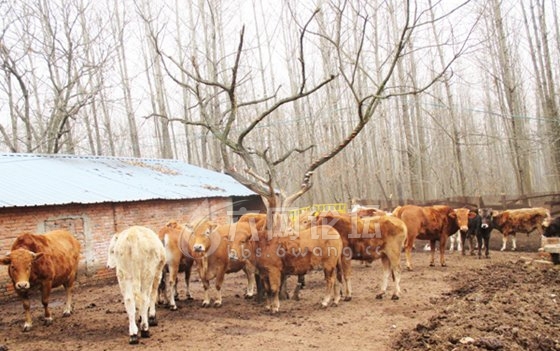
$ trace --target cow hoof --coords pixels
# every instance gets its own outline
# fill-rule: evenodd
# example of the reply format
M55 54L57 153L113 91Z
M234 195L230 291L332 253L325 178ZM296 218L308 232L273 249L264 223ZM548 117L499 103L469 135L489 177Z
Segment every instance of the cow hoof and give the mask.
M31 330L32 324L28 323L25 323L23 328L23 332L27 332Z
M244 296L245 299L253 299L254 295L250 294L252 295L246 294Z
M175 311L179 308L175 305L170 305L169 308L171 311Z
M222 302L220 301L221 302L216 301L213 305L215 308L219 308L222 307Z
M131 335L129 339L129 344L133 345L134 344L139 344L139 340L138 335Z
M205 308L210 306L210 302L204 301L203 300L202 307Z
M195 299L191 296L193 295L188 294L186 299L189 300L193 300Z
M440 265L443 267L447 267L448 266L444 263Z
M412 267L407 266L406 268L408 271L412 271Z
M53 319L51 318L45 318L44 322L45 326L49 326L53 323Z
M344 301L351 301L352 300L352 296L345 296L344 299Z
M499 250L503 252L505 249L506 248L502 248Z
M434 263L429 263L431 264L428 266L433 267L436 265Z
M398 300L401 298L397 295L392 295L391 299L394 300Z
M157 318L155 316L152 316L148 317L148 325L151 326L156 326L158 325Z
M516 248L512 248L511 251L516 251Z
M70 311L64 311L63 313L63 317L67 317L71 316L72 312Z
M376 295L375 298L378 299L383 299L384 293L380 293Z
M150 337L150 333L149 330L141 330L140 333L141 333L141 337L144 338L148 338Z

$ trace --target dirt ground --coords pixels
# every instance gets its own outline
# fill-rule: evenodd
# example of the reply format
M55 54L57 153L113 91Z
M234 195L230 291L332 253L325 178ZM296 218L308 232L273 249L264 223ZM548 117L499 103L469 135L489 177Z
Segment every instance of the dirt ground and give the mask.
M526 258L538 258L534 243L520 237L517 252L495 252L499 242L493 242L490 260L447 253L448 267L428 267L429 253L420 250L413 253L413 272L403 271L401 284L403 292L400 300L375 300L381 276L381 263L376 261L370 269L354 261L354 298L335 307L319 308L324 286L321 272L312 272L307 277L307 286L301 293L300 301L282 300L278 315L269 315L260 304L243 298L245 280L242 274L228 275L223 288L224 301L222 308L201 308L202 288L194 273L191 285L195 300L185 301L183 279L179 283L180 300L178 312L162 308L157 309L158 326L150 328L151 338L141 339L140 345L128 345L128 321L116 281L105 285L79 284L75 291L74 315L62 319L63 291L58 288L51 300L54 323L47 327L41 323L42 308L37 293L32 300L33 329L23 334L23 308L18 300L1 303L2 315L0 322L0 350L99 350L132 349L169 350L181 349L230 350L245 350L260 347L277 351L318 349L331 350L427 350L560 350L560 267L526 263ZM296 283L294 277L289 280L290 288Z

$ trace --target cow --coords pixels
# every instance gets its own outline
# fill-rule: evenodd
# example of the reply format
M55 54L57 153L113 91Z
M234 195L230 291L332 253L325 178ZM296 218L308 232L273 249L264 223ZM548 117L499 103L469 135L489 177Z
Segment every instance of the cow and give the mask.
M41 234L34 234L26 233L18 236L12 245L9 253L0 259L0 263L8 266L8 273L11 279L16 293L22 300L25 316L23 331L30 331L32 323L29 294L32 289L37 288L41 289L41 298L44 309L44 321L46 325L50 325L54 322L48 306L51 289L60 286L64 287L66 294L66 301L63 313L64 318L72 314L72 292L78 269L81 246L77 239L69 231L60 229Z
M185 276L186 290L187 299L193 300L189 287L191 271L194 261L189 255L184 254L185 248L181 248L182 238L190 235L192 228L180 224L175 221L170 221L158 231L158 237L163 241L166 253L166 264L162 275L162 279L158 293L158 300L161 304L166 302L171 310L178 310L175 299L178 295L177 288L178 273L184 272Z
M408 270L412 270L411 259L411 252L415 239L426 240L430 240L431 256L430 266L434 266L435 256L435 245L436 241L440 242L439 250L440 254L440 262L441 266L446 266L445 259L445 249L448 236L460 230L457 219L457 212L449 206L440 205L430 206L425 206L405 205L393 211L394 215L405 223L408 230L405 247L406 259L406 266Z
M237 223L247 223L250 225L251 231L253 238L258 238L258 232L266 231L267 219L267 214L255 213L246 213L240 217ZM299 296L298 295L299 291L305 287L305 275L298 275L297 285L294 296L294 299L299 300ZM286 281L288 277L285 276L282 278L282 282L280 294L280 299L288 299L289 297ZM264 292L262 288L261 280L259 278L257 281L257 290L259 294L259 301L261 301L264 296ZM295 223L291 223L292 227ZM256 271L257 276L259 271Z
M560 237L560 217L556 217L555 219L551 221L549 225L545 228L543 235L546 237Z
M132 226L119 233L114 234L109 242L107 264L108 268L115 268L119 286L122 294L129 322L129 344L139 344L138 327L136 323L136 308L140 316L140 331L141 337L146 338L150 336L149 327L157 325L155 304L157 299L158 289L166 259L165 247L156 233L150 229L142 226Z
M344 276L341 271L343 245L339 233L330 226L317 226L312 228L299 231L290 228L280 235L266 230L258 231L256 239L251 233L238 231L230 236L230 259L241 261L250 261L256 266L263 283L267 298L266 309L273 313L279 312L279 295L281 286L283 282L283 277L290 275L303 275L313 269L321 267L323 269L326 285L326 292L321 303L322 307L328 307L331 301L337 306L340 299L339 291L336 287L336 274L342 282Z
M215 279L215 286L217 295L213 305L216 307L222 307L222 298L221 287L226 273L233 273L243 270L248 280L245 298L252 298L255 291L255 268L252 264L241 261L229 260L228 239L230 233L243 232L248 232L251 236L251 229L248 223L239 223L219 225L210 220L203 218L194 222L192 234L187 238L186 244L188 255L193 258L197 265L199 276L202 282L204 290L204 299L202 303L202 307L209 307L211 304L209 293L210 281Z
M375 260L381 258L383 269L381 290L375 297L380 300L386 293L390 275L395 283L395 290L392 296L395 300L400 298L400 260L402 248L407 235L406 225L399 219L392 216L357 217L359 216L332 212L321 212L308 216L302 216L299 223L302 228L320 224L333 226L340 234L343 242L343 271L345 279L345 300L350 300L352 296L351 279L351 266L348 260L353 259L371 263Z
M493 212L492 208L479 208L476 220L476 224L478 227L476 231L477 244L478 248L478 258L481 258L481 251L484 246L485 250L485 257L489 259L489 244L491 233L493 229Z
M503 234L501 252L506 249L507 240L511 235L512 241L512 251L516 250L516 233L521 232L528 234L536 230L541 236L543 233L543 228L546 228L549 224L551 219L549 210L541 207L534 208L525 208L512 210L494 211L493 216L493 227Z
M457 232L449 236L449 252L451 253L455 250L459 252L460 251L464 253L463 246L463 238L460 231Z

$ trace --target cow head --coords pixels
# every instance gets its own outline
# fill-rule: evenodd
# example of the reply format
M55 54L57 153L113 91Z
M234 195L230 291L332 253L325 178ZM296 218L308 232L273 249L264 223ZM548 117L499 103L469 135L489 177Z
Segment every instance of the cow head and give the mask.
M25 249L21 248L10 252L10 253L0 260L0 263L4 265L8 265L8 272L13 282L15 289L20 292L25 292L31 287L30 282L31 273L34 262L42 257L44 253L35 253Z
M461 232L466 233L468 230L468 221L476 216L476 213L467 208L460 208L458 209L454 209L454 211L450 213L450 217L455 220Z
M107 260L107 265L106 263L107 268L115 268L116 266L116 259L115 248L118 237L118 234L114 234L111 238L110 243L109 241Z
M250 258L252 254L253 250L252 244L253 246L254 241L258 241L258 236L254 235L250 230L237 230L233 231L230 231L230 234L228 238L229 242L229 250L228 254L230 259L235 260L245 260Z
M491 228L493 221L493 212L492 208L479 208L478 213L481 218L481 227L482 229L486 229Z
M219 234L213 236L212 234L217 227L217 224L209 220L201 220L193 226L193 230L190 236L188 246L190 254L194 257L201 257L206 256L210 254L216 249L219 244L220 236ZM218 242L214 242L217 237Z

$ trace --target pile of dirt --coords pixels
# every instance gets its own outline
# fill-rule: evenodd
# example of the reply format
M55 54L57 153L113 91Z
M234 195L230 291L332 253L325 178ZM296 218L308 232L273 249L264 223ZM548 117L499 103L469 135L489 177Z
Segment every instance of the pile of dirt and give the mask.
M427 321L418 323L413 330L402 331L393 345L393 349L402 350L560 350L560 270L558 266L544 266L529 264L523 260L494 264L471 271L466 277L448 276L452 290L436 301L436 305L440 307L434 316Z

